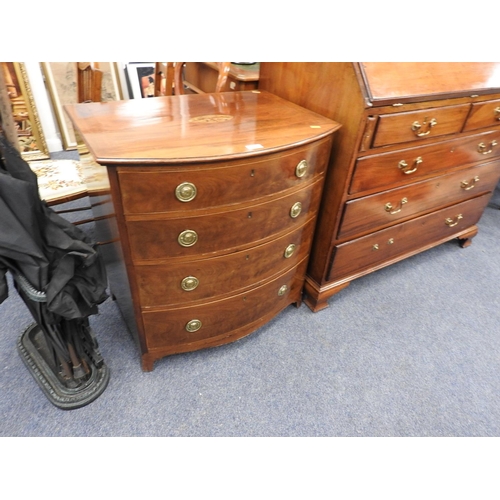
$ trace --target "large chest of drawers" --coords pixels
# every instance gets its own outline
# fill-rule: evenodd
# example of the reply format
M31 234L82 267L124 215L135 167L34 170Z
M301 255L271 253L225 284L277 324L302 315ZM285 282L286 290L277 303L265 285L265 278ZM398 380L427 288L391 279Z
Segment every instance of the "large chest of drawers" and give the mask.
M103 249L108 268L111 289L140 345L143 370L152 370L154 361L164 356L228 343L253 332L290 304L300 305L307 264L334 133L341 125L266 92L249 91L214 94L178 96L131 101L77 105L67 109L79 135L86 144L95 164L106 167L113 206L112 217L105 218L110 229L116 221L114 251Z
M336 137L305 286L307 296L305 301L315 312L327 306L327 299L349 284L354 279L449 240L456 238L466 247L477 232L477 224L500 176L500 64L488 63L261 63L261 87L315 111L340 121L344 126Z

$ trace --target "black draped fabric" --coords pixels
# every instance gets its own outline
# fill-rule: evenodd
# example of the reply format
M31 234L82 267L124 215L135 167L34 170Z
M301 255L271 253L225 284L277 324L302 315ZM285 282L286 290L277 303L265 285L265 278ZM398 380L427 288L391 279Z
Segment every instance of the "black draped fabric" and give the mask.
M71 363L78 346L94 342L89 337L88 316L98 312L98 305L107 299L107 279L104 265L95 243L81 230L54 212L39 196L36 176L18 152L0 132L0 304L6 299L9 293L6 275L8 270L13 274L16 288L44 333L60 363Z

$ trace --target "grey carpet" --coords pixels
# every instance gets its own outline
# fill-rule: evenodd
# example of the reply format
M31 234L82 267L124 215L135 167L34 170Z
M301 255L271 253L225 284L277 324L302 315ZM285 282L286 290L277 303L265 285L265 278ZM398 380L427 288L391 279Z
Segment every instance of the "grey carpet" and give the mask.
M165 358L156 363L154 372L142 373L138 352L114 302L107 300L90 320L98 338L102 354L112 373L108 389L94 402L79 410L63 411L53 406L34 382L16 351L16 340L32 319L14 290L0 308L0 436L359 436L500 436L500 193L499 188L479 223L480 230L470 247L462 250L454 240L355 281L331 299L329 308L314 314L304 305L298 309L292 306L249 337L226 346Z

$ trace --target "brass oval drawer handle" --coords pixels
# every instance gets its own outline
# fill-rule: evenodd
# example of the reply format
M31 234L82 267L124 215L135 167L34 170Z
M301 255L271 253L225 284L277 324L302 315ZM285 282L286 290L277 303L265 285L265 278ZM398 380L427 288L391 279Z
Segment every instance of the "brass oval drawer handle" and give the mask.
M296 245L295 244L291 244L287 246L284 252L284 256L285 258L289 258L294 254L296 247Z
M434 117L429 121L428 122L426 117L421 125L419 121L414 121L411 128L417 137L421 137L426 136L430 133L432 128L437 125L437 121Z
M184 278L181 282L181 288L186 291L191 291L197 288L199 284L199 280L195 277L193 276L189 276Z
M191 201L196 197L197 193L197 189L195 185L189 182L183 182L177 186L175 191L175 195L178 200L182 202L187 202Z
M449 227L453 227L457 225L460 220L463 219L463 215L461 214L460 214L453 220L452 218L448 218L445 220L445 224Z
M487 145L483 142L479 143L477 149L479 153L484 154L490 154L493 150L494 147L497 146L498 142L496 140L492 140L489 146ZM490 149L487 150L488 146Z
M386 203L385 208L384 206L386 212L389 212L392 216L392 214L396 214L400 212L401 212L403 205L407 203L408 201L409 200L405 197L401 199L399 206L400 207L394 210L393 211L394 208L392 204L390 203Z
M302 206L301 202L297 202L291 207L290 212L290 217L293 218L297 218L300 214L302 210Z
M279 290L278 293L279 296L283 296L288 290L288 286L286 285L282 285Z
M297 165L295 171L295 175L299 178L301 178L305 176L307 172L308 168L308 164L307 160L301 160Z
M188 322L185 327L185 330L192 333L197 331L202 327L202 323L201 321L197 319L193 319Z
M498 107L494 109L494 114L496 118L496 120L500 120L500 107Z
M411 174L417 171L418 167L423 161L422 157L418 157L414 160L413 167L414 168L408 169L409 167L408 163L404 160L401 160L398 165L399 169L405 174Z
M470 181L462 181L461 184L461 188L465 190L470 190L474 188L476 184L480 180L478 176L476 176Z
M195 230L185 230L180 233L178 237L178 242L181 246L186 247L190 247L194 245L198 240L198 236Z

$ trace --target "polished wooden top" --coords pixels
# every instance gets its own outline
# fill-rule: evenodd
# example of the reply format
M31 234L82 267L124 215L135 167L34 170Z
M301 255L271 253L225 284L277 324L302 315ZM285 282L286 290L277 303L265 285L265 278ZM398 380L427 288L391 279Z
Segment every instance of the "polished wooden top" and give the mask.
M82 136L97 162L107 164L161 164L197 162L237 158L282 150L297 145L306 144L325 136L340 128L339 124L327 118L300 107L265 91L243 91L214 94L184 95L99 103L79 104L64 106L75 128Z
M480 62L433 62L429 63L417 62L392 62L388 63L367 62L359 64L365 83L369 98L372 102L381 104L422 100L418 97L429 98L441 98L487 94L500 92L500 63Z

